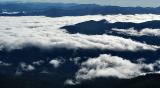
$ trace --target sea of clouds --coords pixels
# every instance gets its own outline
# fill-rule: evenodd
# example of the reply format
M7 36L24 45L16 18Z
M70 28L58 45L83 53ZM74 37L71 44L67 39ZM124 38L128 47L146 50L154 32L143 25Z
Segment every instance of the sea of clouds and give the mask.
M120 15L94 15L70 17L61 17L53 18L42 16L33 16L11 17L0 17L0 50L7 49L5 50L11 51L17 49L23 49L23 48L31 45L45 49L55 48L78 49L98 49L102 50L125 51L134 51L134 52L138 51L149 50L154 51L159 50L160 46L152 45L144 43L130 39L127 39L122 37L104 34L102 35L87 35L78 33L76 34L70 34L66 31L59 28L67 25L71 25L91 20L99 21L104 19L111 23L118 22L129 22L138 23L155 20L160 20L160 15L149 14L137 15L139 14L133 15L124 15L118 14ZM157 72L159 71L154 69L155 67L160 68L160 64L159 60L154 63L147 64L143 63L134 63L127 59L122 58L119 56L115 56L104 54L98 57L92 58L88 58L88 60L80 64L80 68L75 75L75 80L78 82L82 80L90 79L98 77L109 77L128 78L132 78L140 75L145 74L152 72ZM147 35L160 36L159 32L160 29L147 29L147 28L140 31L139 32L133 29L126 30L122 29L112 29L117 32L136 36ZM41 65L42 61L32 62L32 65L28 64L24 62L19 65L22 70L25 71L35 70L34 65ZM62 61L54 59L49 62L55 68L59 67L59 65L62 65ZM73 84L72 80L67 80L66 83ZM9 65L2 61L0 63L2 65ZM147 69L147 72L143 71L143 69Z
M122 34L133 36L145 36L143 35L148 36L155 36L160 37L160 29L153 29L147 28L143 29L140 31L138 31L133 28L127 29L128 30L124 29L114 29L116 28L112 29L112 31L116 31L117 33Z
M65 31L59 28L68 25L70 25L82 22L89 20L100 20L105 19L110 22L120 22L118 21L125 22L141 22L151 20L160 19L160 15L109 15L105 16L97 15L95 16L88 16L68 17L64 17L52 18L40 16L34 17L36 16L16 17L0 17L0 45L0 49L4 49L4 48L8 50L16 49L20 49L28 45L38 46L41 47L46 48L53 47L61 47L70 49L85 48L83 49L94 48L101 49L120 50L120 51L127 50L131 51L144 50L155 50L159 48L159 46L145 44L140 42L129 39L126 39L122 37L109 35L103 34L105 35L94 35L74 34L70 34ZM149 31L152 32L152 30Z

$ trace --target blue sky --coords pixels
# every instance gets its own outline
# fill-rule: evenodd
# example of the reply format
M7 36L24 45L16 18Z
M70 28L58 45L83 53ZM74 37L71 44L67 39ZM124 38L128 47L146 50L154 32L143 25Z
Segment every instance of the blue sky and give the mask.
M156 7L160 6L160 0L0 0L1 2L6 1L14 1L29 2L51 2L55 3L59 2L66 3L81 3L83 4L88 3L86 4L90 3L89 4L95 3L93 4L108 5L124 6L135 6L150 7Z

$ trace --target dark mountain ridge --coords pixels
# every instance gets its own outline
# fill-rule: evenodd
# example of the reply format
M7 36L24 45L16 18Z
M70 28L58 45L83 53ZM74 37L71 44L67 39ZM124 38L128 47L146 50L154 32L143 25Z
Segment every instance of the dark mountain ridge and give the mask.
M62 29L66 29L69 33L80 33L90 35L95 35L100 34L98 35L105 34L106 31L111 31L113 27L114 28L121 29L126 29L126 30L130 28L134 28L135 30L139 31L145 28L149 28L156 29L160 28L160 21L156 20L139 23L125 22L120 22L110 23L105 20L97 21L92 20L88 21L80 23L73 25L66 26L62 27Z

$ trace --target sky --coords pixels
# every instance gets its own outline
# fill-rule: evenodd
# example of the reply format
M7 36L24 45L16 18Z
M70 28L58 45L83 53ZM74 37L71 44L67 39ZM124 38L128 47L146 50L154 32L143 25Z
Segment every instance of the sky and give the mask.
M160 0L0 0L0 2L6 1L10 1L15 2L13 1L28 2L45 2L60 3L76 3L87 4L91 4L95 3L93 4L107 5L122 6L132 6L136 7L134 6L149 7L156 7L160 6Z

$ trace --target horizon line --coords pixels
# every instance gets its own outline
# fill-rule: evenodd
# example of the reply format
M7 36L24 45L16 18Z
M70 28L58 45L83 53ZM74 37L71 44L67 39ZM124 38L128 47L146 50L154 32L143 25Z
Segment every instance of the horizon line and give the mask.
M69 4L82 5L91 5L104 6L111 6L115 7L113 6L118 7L133 7L137 8L135 7L148 8L156 8L160 7L160 6L150 7L152 6L127 6L113 5L104 5L93 3L74 3L60 2L38 2L34 1L30 2L24 1L0 1L0 5L1 4L5 3L3 4L11 3L18 3L16 4L20 3L18 4L23 3L23 4L27 3L25 4L29 3L27 4L31 3L35 3L39 4L37 3L46 4Z

